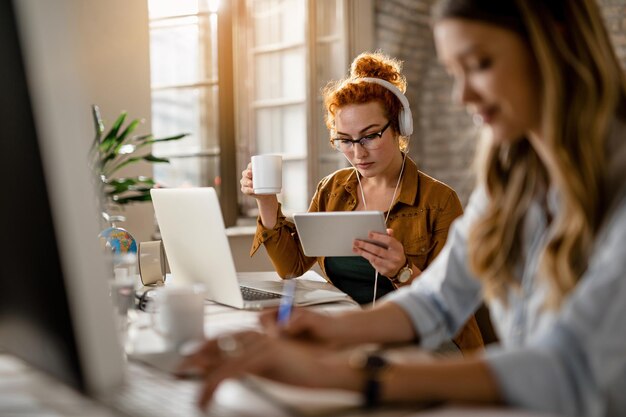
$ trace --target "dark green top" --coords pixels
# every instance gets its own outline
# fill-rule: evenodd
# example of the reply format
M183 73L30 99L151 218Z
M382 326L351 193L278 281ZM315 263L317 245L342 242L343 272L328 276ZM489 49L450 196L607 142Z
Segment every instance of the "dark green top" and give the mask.
M373 302L373 295L375 276L375 270L367 260L359 255L352 257L326 257L324 262L327 275L335 286L352 297L356 301L360 304L367 304ZM393 286L389 279L379 273L378 280L377 299L394 290Z

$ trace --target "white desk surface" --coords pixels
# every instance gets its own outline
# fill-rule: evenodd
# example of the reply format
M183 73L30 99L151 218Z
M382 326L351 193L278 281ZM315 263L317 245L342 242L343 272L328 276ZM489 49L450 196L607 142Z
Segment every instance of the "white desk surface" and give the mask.
M5 354L0 354L0 416L39 417L110 417L118 415L77 392L34 369L15 357ZM540 415L507 409L448 405L443 407L421 411L403 410L392 410L366 414L368 416L388 417L403 416L430 417L536 417ZM258 328L257 320L258 312L239 310L213 303L206 303L205 332L208 337L214 337L224 332ZM130 331L128 348L137 352L158 350L162 348L162 342L150 327L150 319L147 313L140 313L136 318ZM267 401L265 405L259 403L263 399L259 397L243 400L240 396L246 392L239 390L237 403L250 404L242 415L251 416L280 416L289 414ZM312 308L330 313L352 307L344 305L337 306L325 305ZM341 413L345 417L365 415L358 411L354 413ZM262 279L273 279L274 273L261 274Z

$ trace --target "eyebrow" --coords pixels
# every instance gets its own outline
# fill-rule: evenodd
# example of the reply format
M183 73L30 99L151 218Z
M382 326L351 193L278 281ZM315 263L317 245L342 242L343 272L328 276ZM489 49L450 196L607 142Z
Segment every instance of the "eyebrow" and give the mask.
M475 53L481 49L480 46L475 43L472 43L459 53L455 54L455 59L464 59L469 55ZM439 63L443 66L446 67L446 62L443 61L439 59Z
M360 129L359 134L362 134L372 128L377 126L381 126L381 124L375 123L367 126L361 130ZM337 131L336 133L337 135L341 135L350 136L349 134Z

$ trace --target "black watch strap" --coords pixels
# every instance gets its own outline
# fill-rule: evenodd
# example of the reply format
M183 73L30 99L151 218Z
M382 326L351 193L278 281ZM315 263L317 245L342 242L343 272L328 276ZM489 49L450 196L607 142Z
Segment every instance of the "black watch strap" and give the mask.
M364 405L367 408L373 408L379 405L380 401L381 388L380 375L381 371L389 365L386 359L378 353L372 353L367 355L364 366L364 370L366 374L365 384L363 389Z

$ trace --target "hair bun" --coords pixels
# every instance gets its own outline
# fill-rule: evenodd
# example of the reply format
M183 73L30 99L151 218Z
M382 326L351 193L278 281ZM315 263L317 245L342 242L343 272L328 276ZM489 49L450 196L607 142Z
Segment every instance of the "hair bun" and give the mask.
M360 78L369 77L382 79L390 82L404 92L406 88L406 82L404 77L401 73L402 66L402 62L394 58L392 58L380 52L366 52L357 56L352 62L350 70L350 78Z

